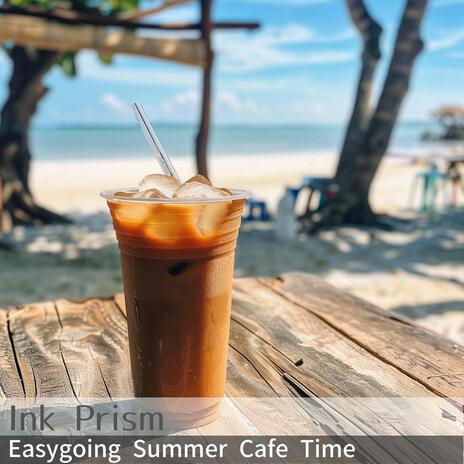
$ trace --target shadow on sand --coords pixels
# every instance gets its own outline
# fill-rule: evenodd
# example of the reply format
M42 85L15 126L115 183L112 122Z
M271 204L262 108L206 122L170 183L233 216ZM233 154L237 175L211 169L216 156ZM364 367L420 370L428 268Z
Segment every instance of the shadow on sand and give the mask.
M464 261L464 210L453 210L445 213L398 223L394 232L363 230L346 227L325 231L316 237L300 236L297 241L290 243L279 242L274 238L273 223L244 223L237 250L236 276L274 276L284 272L297 271L309 272L324 277L335 272L344 273L348 290L352 280L362 275L361 286L369 287L377 275L398 278L398 274L414 276L431 281L460 286L464 284L462 265ZM105 213L73 214L74 224L66 226L50 226L38 228L17 228L11 240L16 251L0 250L0 306L20 304L63 297L77 299L92 296L112 294L121 290L118 250L109 216ZM448 301L422 304L422 313L449 310L464 310L464 303L451 296ZM394 309L414 317L416 307L404 302Z
M360 273L405 271L420 276L427 276L463 285L464 281L455 275L445 275L433 274L433 266L447 264L451 266L464 263L464 210L454 210L449 212L427 217L398 222L394 231L390 232L368 229L359 229L343 227L323 232L317 237L300 236L297 242L292 243L280 242L275 239L272 225L259 224L255 225L245 224L239 240L237 265L242 275L252 275L257 274L274 275L279 272L286 272L294 270L312 272L322 275L329 270L338 269ZM253 272L249 273L250 266L241 267L243 262L254 261Z

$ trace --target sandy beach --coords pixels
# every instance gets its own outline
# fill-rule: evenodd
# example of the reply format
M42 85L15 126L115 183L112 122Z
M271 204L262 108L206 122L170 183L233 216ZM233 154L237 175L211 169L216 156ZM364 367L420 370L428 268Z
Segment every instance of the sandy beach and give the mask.
M409 191L415 174L420 168L400 159L386 159L379 172L372 192L372 204L376 210L408 220L391 232L362 230L347 227L323 232L317 237L300 236L294 243L279 243L274 236L272 223L247 223L243 225L237 252L236 276L264 275L269 276L291 271L311 272L333 284L382 307L412 317L421 324L464 344L464 223L461 209L441 209L435 214L425 216L408 208ZM154 162L150 159L129 160L38 161L33 164L32 184L38 200L47 206L68 214L75 221L73 225L32 229L16 228L12 241L17 245L17 252L1 252L0 283L0 305L5 306L62 297L75 298L99 295L108 295L121 290L117 249L105 204L97 193L104 188L133 185L145 174L154 170ZM311 154L282 154L278 156L223 156L211 159L211 177L216 185L250 189L256 197L266 198L273 212L285 185L297 185L303 175L331 175L336 159L331 153L320 152ZM186 178L195 172L191 159L179 158L174 161L182 177Z

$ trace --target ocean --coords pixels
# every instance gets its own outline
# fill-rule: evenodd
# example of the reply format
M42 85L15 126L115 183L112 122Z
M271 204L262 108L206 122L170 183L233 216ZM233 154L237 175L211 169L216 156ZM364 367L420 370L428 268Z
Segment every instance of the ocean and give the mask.
M344 126L336 126L322 125L320 126L218 126L211 129L210 152L213 156L230 155L269 154L286 153L306 153L326 151L334 152L340 149L344 133ZM31 138L34 158L40 160L85 159L126 158L127 156L142 157L152 156L139 128L135 126L107 127L100 126L80 127L33 128ZM155 129L167 152L174 157L191 156L194 151L195 125L158 124ZM431 145L421 142L420 135L425 131L434 129L433 124L419 123L403 123L396 126L389 151L396 154L408 153L425 150Z

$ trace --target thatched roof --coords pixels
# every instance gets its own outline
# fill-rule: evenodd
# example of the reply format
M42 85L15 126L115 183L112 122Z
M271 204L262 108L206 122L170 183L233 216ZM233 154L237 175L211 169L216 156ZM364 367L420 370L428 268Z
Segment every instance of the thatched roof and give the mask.
M432 116L438 119L443 119L447 118L454 119L459 119L464 118L464 107L457 105L443 105L432 112Z

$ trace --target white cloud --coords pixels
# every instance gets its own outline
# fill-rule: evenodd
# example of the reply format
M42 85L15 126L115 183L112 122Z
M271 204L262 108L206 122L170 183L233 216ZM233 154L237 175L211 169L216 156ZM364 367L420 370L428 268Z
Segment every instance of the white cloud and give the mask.
M100 99L100 103L108 109L120 113L125 113L128 111L128 107L123 101L113 94L108 92L103 94Z
M179 92L172 97L161 102L156 107L152 109L153 113L164 114L170 116L177 116L188 117L194 115L199 109L200 101L201 97L199 92L193 89L183 92ZM220 90L213 95L213 100L215 111L221 116L235 114L240 114L245 112L250 113L258 113L266 111L266 107L258 105L254 99L248 98L243 99L233 92L225 90Z
M184 105L191 105L198 104L200 100L200 96L198 91L194 90L190 90L188 91L179 93L175 96L173 100L174 104L183 106Z
M236 94L230 91L220 90L222 91L217 92L215 103L218 111L227 110L237 114L245 113L258 113L267 111L267 107L258 104L254 99L250 98L241 98Z
M198 91L193 89L183 91L176 94L171 98L163 100L157 105L153 109L153 113L163 113L171 115L177 113L182 113L185 115L190 112L197 107L200 101L200 95Z
M434 39L430 40L428 46L429 50L439 50L444 49L451 48L464 42L464 29L459 29L441 37Z
M133 85L150 85L176 87L190 87L199 83L199 78L200 74L197 69L190 67L172 64L172 69L157 69L155 68L170 66L156 61L141 58L135 59L131 57L116 57L114 65L110 66L100 63L94 52L85 51L78 54L78 61L79 77L89 80L120 83L127 83ZM138 67L134 66L134 61L147 67Z
M230 109L235 112L241 112L243 107L242 103L237 96L237 95L231 92L227 91L219 91L217 97L217 102L223 104Z
M168 86L172 87L179 86L190 86L194 83L198 82L199 79L195 72L171 71L165 71L150 69L143 69L117 68L107 69L103 68L97 69L93 68L87 69L82 68L81 76L85 79L90 79L99 81L125 83L136 85L136 84L147 85Z
M299 65L324 64L349 61L354 58L355 54L354 50L342 51L334 49L330 50L291 50L288 46L300 45L323 44L346 41L354 36L352 29L330 36L321 35L309 28L298 23L293 23L278 27L270 27L257 34L237 33L233 35L223 34L216 37L215 43L220 59L220 68L228 72L255 71L268 68Z

